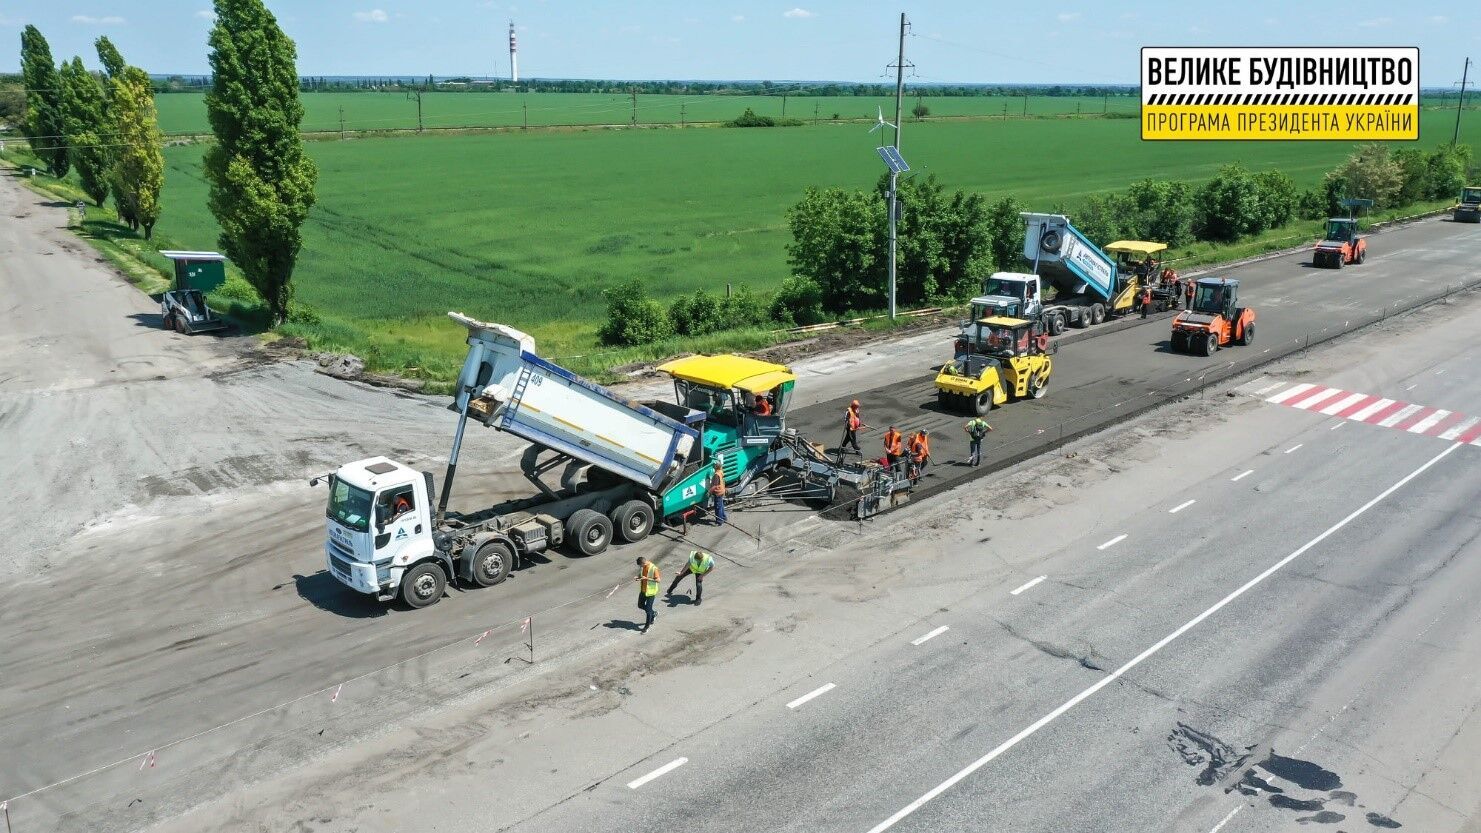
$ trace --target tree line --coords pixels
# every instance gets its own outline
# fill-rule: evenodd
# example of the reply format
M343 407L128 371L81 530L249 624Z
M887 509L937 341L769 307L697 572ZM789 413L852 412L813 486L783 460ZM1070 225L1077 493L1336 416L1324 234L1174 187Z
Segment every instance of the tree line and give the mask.
M209 184L208 205L220 227L219 246L261 297L273 327L287 320L292 295L291 279L302 242L301 226L315 200L317 169L298 134L303 115L296 69L296 47L260 0L214 0L215 21L208 39L213 82L204 100L215 140L205 151L203 167ZM57 66L42 32L28 24L21 35L22 104L19 122L35 156L60 180L74 171L79 187L101 208L111 194L118 218L149 239L160 216L164 164L151 78L140 68L129 66L106 36L94 42L102 71L89 71L78 56Z
M163 183L162 143L150 82L145 71L129 65L107 37L99 37L94 44L102 71L88 71L79 56L56 65L46 38L35 26L27 25L21 35L22 87L24 102L18 125L35 155L54 177L63 178L74 169L82 191L100 208L111 194L120 219L149 238L160 215L160 193Z
M1373 199L1376 209L1398 208L1422 201L1453 198L1464 185L1472 153L1468 146L1446 146L1430 151L1365 144L1324 177L1320 187L1299 191L1289 176L1279 171L1252 172L1237 164L1227 165L1203 185L1147 178L1120 192L1090 196L1071 217L1076 226L1100 246L1121 239L1149 240L1180 248L1196 241L1233 242L1297 220L1349 215L1341 200L1348 197ZM785 215L792 239L787 248L791 273L770 296L745 291L721 299L701 290L664 304L648 296L642 281L630 281L607 292L607 316L598 334L605 344L627 346L748 327L790 327L852 317L885 307L888 269L887 174L873 190L810 187ZM980 290L982 279L996 271L1021 271L1024 226L1019 213L1027 209L1012 196L990 202L980 194L947 190L932 176L903 179L898 186L897 302L904 306L960 303Z

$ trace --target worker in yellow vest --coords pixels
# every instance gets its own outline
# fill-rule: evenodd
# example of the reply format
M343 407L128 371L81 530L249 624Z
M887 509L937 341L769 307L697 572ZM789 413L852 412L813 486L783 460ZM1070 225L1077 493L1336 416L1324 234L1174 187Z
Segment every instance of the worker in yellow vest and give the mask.
M642 557L637 557L636 563L640 571L635 580L639 582L638 608L644 611L646 615L646 621L640 631L646 633L656 617L654 602L659 590L661 576L658 567L651 561Z
M670 585L666 595L671 596L682 579L693 574L695 580L696 589L693 603L697 606L701 604L702 596L703 579L714 567L714 560L711 554L696 550L691 552L688 560L683 568Z

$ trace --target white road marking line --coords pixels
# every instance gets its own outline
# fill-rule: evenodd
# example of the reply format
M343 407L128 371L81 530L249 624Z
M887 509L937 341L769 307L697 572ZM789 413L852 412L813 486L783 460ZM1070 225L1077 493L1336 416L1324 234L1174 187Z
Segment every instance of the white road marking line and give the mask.
M1330 427L1329 430L1336 430L1342 427L1347 423L1344 421L1342 422L1338 422Z
M1279 404L1313 389L1316 385L1308 383L1302 383L1293 386L1285 390L1266 399L1267 402Z
M1333 415L1349 407L1366 398L1367 394L1356 393L1352 393L1338 401L1319 410L1318 412L1327 415Z
M1416 404L1409 404L1377 423L1380 427L1390 427L1408 418L1421 409L1423 406Z
M1208 833L1217 833L1238 813L1243 809L1244 805L1242 804L1237 806L1232 810L1214 827Z
M1168 510L1169 514L1174 514L1196 503L1196 499L1190 499Z
M830 691L836 687L836 684L830 682L786 704L788 709L795 709L804 704Z
M1383 398L1356 412L1348 417L1348 419L1359 421L1364 421L1373 415L1394 404L1395 400Z
M918 646L943 633L949 630L949 626L943 625L912 641L912 645Z
M1046 579L1048 576L1041 575L1029 581L1023 585L1011 591L1010 594L1015 596L1020 594L1033 587Z
M1289 454L1301 448L1304 444L1299 443L1287 449L1282 453Z
M627 784L628 788L635 790L647 783L664 775L686 764L689 760L685 757L680 757L639 778L632 781Z
M1254 396L1263 396L1281 387L1287 383L1284 382L1278 382L1268 385L1254 392Z
M1433 427L1452 413L1448 410L1440 409L1430 415L1419 421L1409 428L1407 432L1414 433L1423 433Z
M1417 388L1417 383L1409 385L1405 389L1405 391L1412 391L1416 386Z
M1121 534L1099 545L1097 549L1102 551L1107 549L1123 540L1127 538L1128 534Z
M1245 471L1231 478L1231 482L1236 482L1246 477L1254 472L1254 470L1245 470Z
M1204 611L1126 663L1025 728L871 829L867 833L883 833L961 781L1011 749L1107 686L1113 683L1214 614L1362 515L1461 446L1456 442L1438 454L1293 552L1281 559Z
M1453 427L1443 432L1439 435L1440 439L1447 440L1454 440L1464 433L1472 428L1479 421L1481 421L1481 417L1472 417L1465 420Z
M1441 375L1446 371L1443 369L1435 371L1435 375Z

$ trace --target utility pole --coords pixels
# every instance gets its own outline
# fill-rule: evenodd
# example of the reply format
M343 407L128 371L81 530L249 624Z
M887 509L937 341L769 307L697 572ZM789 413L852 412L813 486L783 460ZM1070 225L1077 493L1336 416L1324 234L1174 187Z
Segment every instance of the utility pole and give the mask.
M632 112L630 126L637 126L637 121L636 114L637 94L636 87L631 87L630 91L632 106Z
M339 117L340 135L341 140L343 140L345 131L344 118L344 108L342 104L338 108Z
M890 174L888 210L889 247L888 278L888 314L892 321L896 319L897 311L896 297L897 291L897 226L899 209L898 200L898 172L892 168ZM903 11L900 16L899 40L896 67L897 74L894 128L894 146L898 152L901 140L901 120L903 89L903 71L906 65L904 57L904 46L908 23Z
M820 108L820 103L815 102L814 115L814 125L818 122L819 118Z
M422 90L413 90L406 93L408 99L414 98L417 104L418 126L417 131L419 134L423 132Z
M686 105L681 102L680 121L681 125L681 129L685 127L685 121Z
M781 114L782 118L786 118L786 106L788 94L785 91L782 96L782 101Z
M1452 141L1452 147L1457 144L1463 104L1468 76L1468 71L1471 60L1467 56L1463 70L1463 77L1460 86L1460 91L1458 96L1456 121Z
M1029 99L1028 93L1024 95L1023 111L1023 115L1026 119L1027 114Z
M528 128L528 105L527 101L522 102L523 116L523 125L522 129L527 130Z

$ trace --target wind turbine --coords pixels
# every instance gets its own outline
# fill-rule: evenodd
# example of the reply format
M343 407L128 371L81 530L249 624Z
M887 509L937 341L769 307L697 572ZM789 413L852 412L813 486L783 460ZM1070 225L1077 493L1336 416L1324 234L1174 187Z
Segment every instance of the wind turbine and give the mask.
M877 107L877 121L875 125L869 129L868 133L872 133L886 126L899 130L896 125L887 121L883 118L882 109L881 107Z

